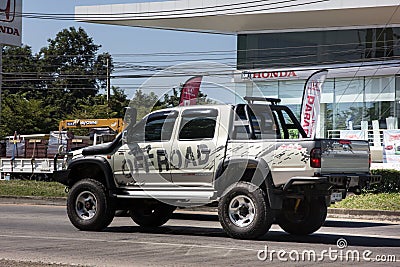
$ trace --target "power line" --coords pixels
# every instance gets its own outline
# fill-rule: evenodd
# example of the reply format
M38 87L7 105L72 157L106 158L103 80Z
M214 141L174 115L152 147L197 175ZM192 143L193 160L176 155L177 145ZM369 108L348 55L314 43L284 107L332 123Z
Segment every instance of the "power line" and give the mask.
M338 43L334 44L320 44L312 45L290 46L277 47L259 48L242 49L234 50L221 50L199 51L171 52L160 52L138 53L114 53L112 58L123 57L139 57L156 56L154 57L174 56L205 55L214 55L218 56L222 54L231 54L253 52L267 52L271 51L275 54L280 53L287 54L291 53L290 50L297 49L304 49L308 48L313 49L327 48L331 47L357 45L357 46L364 45L372 45L377 41L365 41L361 43L359 42ZM69 55L53 55L49 54L43 55L39 55L40 53L37 56L43 56L47 58L58 57L63 57L67 58L72 57L93 57L97 55L67 54ZM4 57L23 57L28 56L25 54L5 54ZM385 49L393 47L399 47L400 43L388 46L384 45L379 47L381 49ZM386 39L385 42L400 42L399 38L394 39ZM380 29L384 30L385 28L373 28L376 29ZM278 51L283 50L282 53ZM371 48L365 48L366 50ZM34 55L28 55L34 57ZM356 50L357 48L353 49Z
M173 70L167 72L163 72L155 74L151 73L135 74L111 75L111 79L139 79L155 77L157 78L184 77L194 75L193 71L186 69L181 71ZM41 81L68 81L68 79L75 80L87 80L87 76L84 74L80 75L67 76L63 77L61 75L59 79L53 77L49 77L29 78L30 79L22 78L17 78L5 79L5 81L10 82ZM241 72L229 68L224 69L203 71L203 76L219 76L224 77L234 75L234 72L238 74ZM398 66L398 61L388 62L383 63L373 61L372 64L366 65L364 67L373 67L377 66L381 69L387 68L391 68L394 66ZM342 72L337 72L338 74L342 73L344 74L349 72L345 70L347 69L357 67L353 65L349 66L341 66ZM321 68L317 66L307 68L303 68L299 71L315 71ZM98 77L94 76L90 78L104 78L104 76ZM7 72L3 74L7 76ZM79 84L71 84L74 85L80 85Z
M199 15L204 15L204 12L211 12L205 16L218 16L221 14L212 14L214 13L223 12L227 15L231 15L240 14L248 12L254 12L254 8L260 7L256 12L296 7L331 1L329 0L317 0L300 3L291 4L273 7L269 7L275 5L302 1L300 0L287 0L272 2L268 0L257 0L252 2L253 5L249 6L248 2L244 2L220 5L221 6L214 6L204 7L199 10L199 8L191 8L177 9L154 11L147 11L145 15L141 12L131 12L113 13L109 14L105 13L93 13L89 15L92 20L105 18L110 19L111 16L114 19L143 18L147 18L151 15L156 18L170 17L172 15L178 15L183 16L188 15L192 16ZM15 15L27 18L59 20L64 20L87 19L86 15L81 17L75 14L39 13L35 13L24 12ZM205 9L212 9L208 11L203 11ZM239 5L242 7L233 7ZM255 5L254 3L260 3ZM227 11L233 11L231 12L225 12Z

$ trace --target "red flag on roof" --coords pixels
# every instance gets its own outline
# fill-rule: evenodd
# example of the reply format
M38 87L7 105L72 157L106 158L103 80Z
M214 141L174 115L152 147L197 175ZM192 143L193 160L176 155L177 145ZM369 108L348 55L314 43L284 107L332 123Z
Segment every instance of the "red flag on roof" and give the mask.
M196 76L187 80L183 86L182 91L181 89L180 104L178 105L183 106L194 105L197 103L197 99L199 92L202 79L202 76Z

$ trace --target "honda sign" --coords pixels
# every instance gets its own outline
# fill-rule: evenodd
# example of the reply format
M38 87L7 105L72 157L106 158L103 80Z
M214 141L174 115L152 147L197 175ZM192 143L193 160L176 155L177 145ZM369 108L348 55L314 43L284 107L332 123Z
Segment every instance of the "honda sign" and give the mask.
M21 45L22 31L22 0L2 0L0 3L0 44L19 46Z

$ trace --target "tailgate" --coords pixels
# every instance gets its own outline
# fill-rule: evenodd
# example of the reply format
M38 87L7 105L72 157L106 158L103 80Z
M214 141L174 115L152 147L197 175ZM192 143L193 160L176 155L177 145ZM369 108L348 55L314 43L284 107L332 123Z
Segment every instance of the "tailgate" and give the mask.
M332 139L321 139L321 148L322 152L321 159L321 170L322 174L331 173L369 173L369 142L362 140L354 140Z

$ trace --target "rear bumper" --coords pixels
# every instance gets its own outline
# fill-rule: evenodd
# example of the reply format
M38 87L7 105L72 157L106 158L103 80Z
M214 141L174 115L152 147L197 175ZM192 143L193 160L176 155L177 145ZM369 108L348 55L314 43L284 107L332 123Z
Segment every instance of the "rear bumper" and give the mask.
M293 186L299 185L316 184L321 184L330 185L337 189L345 189L349 191L357 190L361 190L363 188L368 188L370 185L380 183L382 177L378 175L362 174L332 174L330 175L323 175L319 177L292 177L283 187L283 191L287 191Z
M322 176L327 178L329 183L333 185L337 186L340 188L346 188L346 189L350 188L359 187L360 189L364 188L368 188L371 185L375 184L380 183L381 179L381 175L361 174L354 174L348 175L336 174L332 175Z

